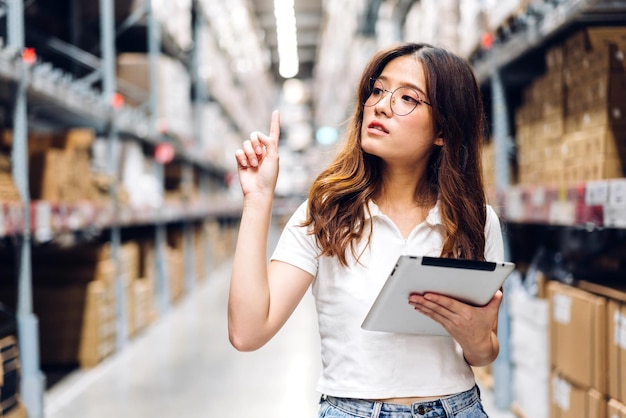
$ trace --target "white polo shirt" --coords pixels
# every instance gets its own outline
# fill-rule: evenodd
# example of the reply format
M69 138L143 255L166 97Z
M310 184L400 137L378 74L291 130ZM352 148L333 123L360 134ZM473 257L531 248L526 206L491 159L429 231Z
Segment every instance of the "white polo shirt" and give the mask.
M321 342L322 369L317 389L321 393L337 397L369 399L436 396L456 393L471 389L475 383L473 372L464 359L461 348L451 337L410 335L367 331L359 327L400 254L415 255L440 256L443 243L441 218L438 203L429 213L425 221L418 225L405 240L398 228L373 202L368 203L372 218L373 232L370 244L360 257L360 263L354 263L349 250L348 255L349 267L343 267L335 257L318 257L320 252L312 235L307 235L307 229L299 226L306 218L307 202L304 202L295 212L284 229L271 259L286 262L310 273L315 277L312 287L316 305ZM485 258L489 261L504 261L503 242L499 219L491 206L487 206ZM367 240L364 239L357 254L362 250Z

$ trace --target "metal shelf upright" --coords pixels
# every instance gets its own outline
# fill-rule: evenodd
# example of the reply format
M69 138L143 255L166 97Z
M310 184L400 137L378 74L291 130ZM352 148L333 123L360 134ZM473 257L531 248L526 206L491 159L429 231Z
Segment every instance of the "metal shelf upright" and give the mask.
M192 32L193 46L190 52L190 72L191 78L194 118L194 149L200 151L202 147L203 137L205 122L202 117L203 107L209 99L209 95L206 87L200 75L200 52L204 47L202 42L203 38L201 35L208 23L200 2L200 0L192 0ZM210 205L210 197L213 187L213 183L208 172L199 169L198 174L199 200L201 205ZM207 232L202 224L200 233L201 245L203 251L203 255L207 255L211 248L211 242ZM211 266L209 257L205 257L203 261L203 271L210 271Z
M118 171L117 150L119 146L119 138L117 128L114 122L115 114L114 102L116 91L116 66L114 4L113 0L100 0L100 17L102 61L102 97L108 107L110 123L106 126L108 142L108 167L110 175L115 176ZM117 350L123 349L127 341L127 321L125 284L121 273L120 262L121 232L117 215L119 206L118 191L116 183L114 181L111 190L114 218L110 229L111 249L111 254L115 264L116 321L117 325Z
M146 11L147 29L147 38L149 85L148 110L149 124L149 136L157 139L160 135L158 128L158 99L159 95L158 70L158 61L160 53L161 33L161 28L154 15L151 0L145 2ZM166 252L167 248L167 232L166 225L159 221L155 226L155 238L154 261L157 296L157 306L161 313L163 313L168 310L170 302L170 294L166 272L167 268L166 264L167 256ZM157 161L154 166L154 172L158 183L163 185L164 179L164 166Z
M21 363L21 376L20 393L31 418L43 418L43 397L45 385L45 377L40 369L38 320L33 310L33 291L32 286L30 200L28 178L27 135L27 113L26 90L29 72L26 63L20 58L25 46L24 37L24 9L23 0L9 0L8 5L7 45L17 53L21 68L14 97L13 110L12 174L21 198L24 212L23 221L23 229L18 238L17 253L18 290L17 305L18 338Z
M626 2L609 0L559 0L535 3L519 16L513 18L514 23L497 34L493 46L486 50L481 50L469 59L474 68L478 81L491 92L491 114L492 130L495 152L495 168L496 196L506 196L512 187L509 169L509 162L514 150L514 140L510 123L512 111L509 107L513 102L509 96L522 84L529 82L535 74L527 73L531 68L523 64L532 60L533 53L542 51L553 41L579 25L608 24L623 23L626 11ZM493 367L495 404L502 409L509 408L513 400L512 387L512 369L509 345L509 330L508 304L506 296L503 301L498 323L501 346L500 354ZM511 244L505 233L505 258L511 259Z
M495 150L495 169L496 191L498 195L509 187L510 181L508 162L511 146L511 134L508 119L509 109L508 111L505 88L499 70L495 70L491 77L490 82L492 97L492 110L493 138ZM494 400L497 407L501 409L509 408L513 399L513 393L511 385L512 379L512 364L509 344L510 340L510 321L507 297L504 297L499 311L498 326L499 339L501 343L499 354L493 365L494 387ZM505 259L509 261L511 256L506 234L503 234L505 253ZM509 294L505 290L505 295Z

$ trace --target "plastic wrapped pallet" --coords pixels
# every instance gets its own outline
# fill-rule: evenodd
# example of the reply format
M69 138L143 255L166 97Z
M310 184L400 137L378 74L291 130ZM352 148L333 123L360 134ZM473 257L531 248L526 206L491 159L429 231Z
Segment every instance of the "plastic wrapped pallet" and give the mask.
M508 293L511 324L510 343L513 368L513 397L516 410L524 417L549 418L549 391L550 373L548 337L549 333L548 329L549 321L548 300L532 296L528 292L514 276L509 280L512 284Z

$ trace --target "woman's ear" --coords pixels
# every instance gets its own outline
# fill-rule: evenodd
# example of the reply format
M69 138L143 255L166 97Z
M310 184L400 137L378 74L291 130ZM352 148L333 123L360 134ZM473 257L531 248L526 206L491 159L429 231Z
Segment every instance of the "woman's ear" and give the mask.
M437 137L434 142L435 145L439 146L443 146L444 144L444 140L442 136L442 132L438 133Z

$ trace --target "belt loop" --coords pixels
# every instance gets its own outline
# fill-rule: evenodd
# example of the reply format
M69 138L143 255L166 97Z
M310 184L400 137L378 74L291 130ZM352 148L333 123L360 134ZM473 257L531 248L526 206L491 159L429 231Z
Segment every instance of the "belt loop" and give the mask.
M381 415L380 414L382 407L382 402L374 402L374 406L372 412L371 418L377 418Z
M445 417L454 417L455 412L454 410L446 398L442 398L441 401L442 406L446 414Z

